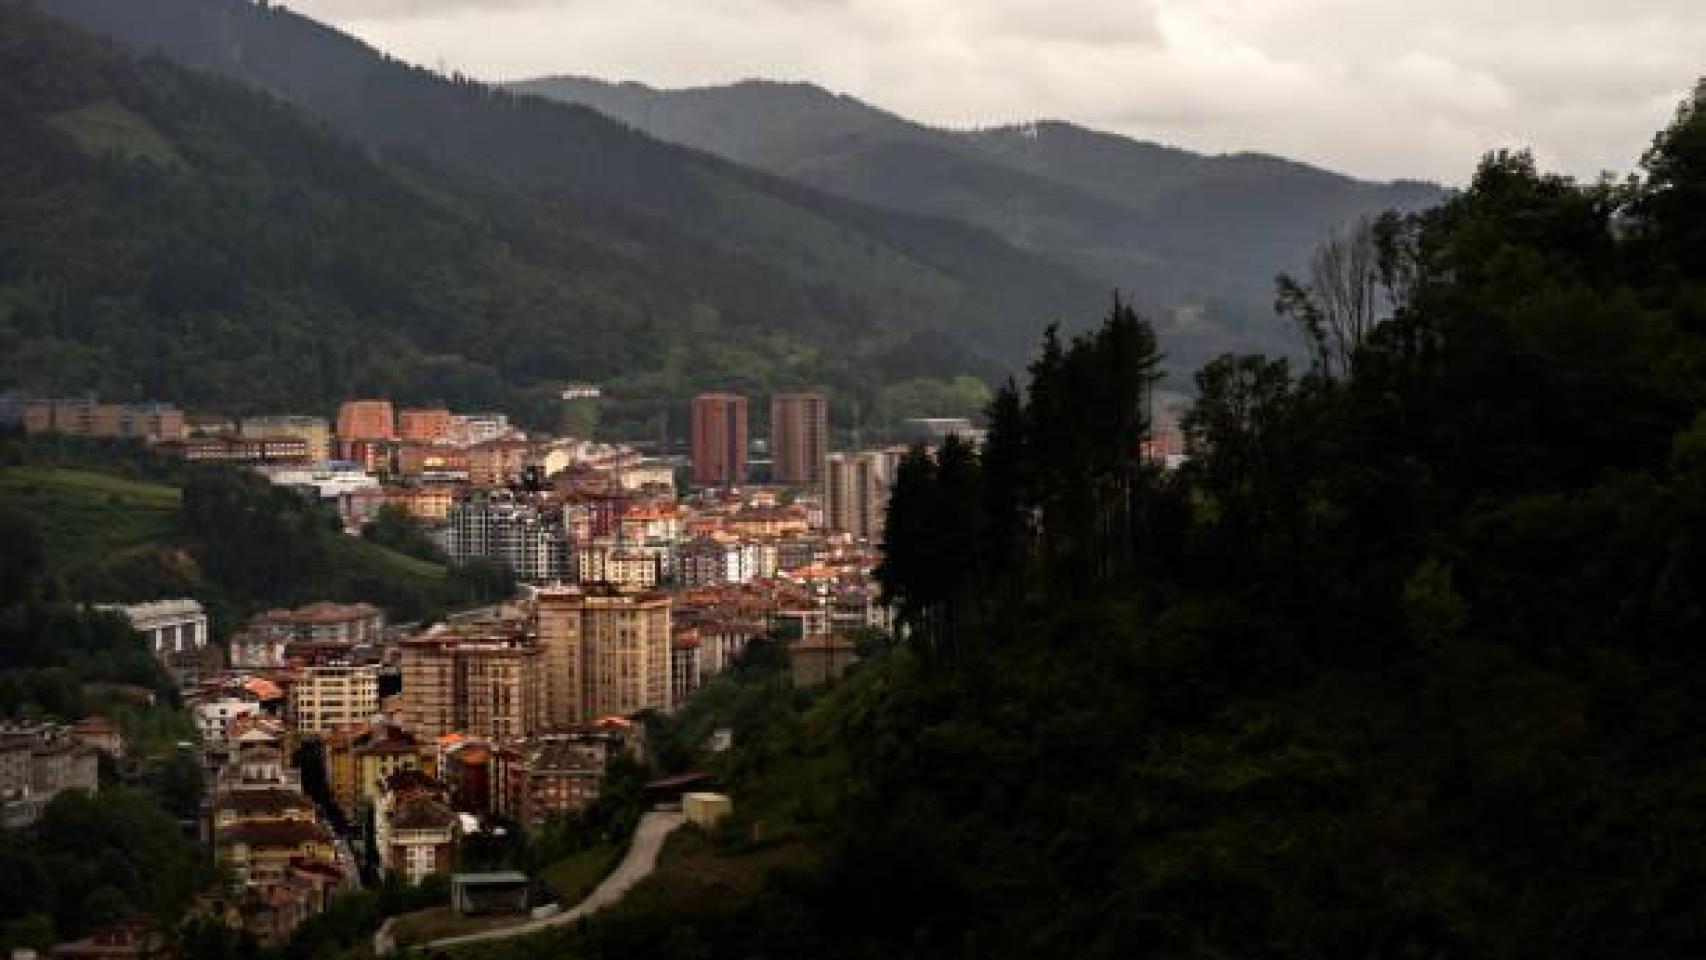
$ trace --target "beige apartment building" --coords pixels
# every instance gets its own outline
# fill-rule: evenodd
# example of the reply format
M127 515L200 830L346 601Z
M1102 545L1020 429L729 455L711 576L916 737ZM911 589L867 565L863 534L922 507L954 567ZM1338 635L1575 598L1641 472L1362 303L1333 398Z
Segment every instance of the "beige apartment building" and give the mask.
M280 415L243 418L239 427L239 436L245 439L297 438L306 442L308 458L317 463L330 459L332 438L330 424L325 418L312 416Z
M827 513L830 528L874 543L881 540L889 495L904 449L894 449L832 454L828 457L827 484Z
M526 738L539 728L542 717L540 650L527 636L516 634L461 635L448 630L419 635L401 644L404 724L423 740L457 732L501 742L512 742Z
M545 719L548 730L583 726L609 715L630 715L646 709L667 710L671 709L671 600L659 592L607 585L544 588L537 593L536 631L543 660Z
M378 665L331 665L304 667L290 687L290 710L298 729L305 732L318 733L365 724L378 712Z
M185 414L170 404L154 402L124 403L99 403L92 399L42 399L23 402L21 415L26 434L54 433L104 438L135 438L153 442L183 440L187 434Z

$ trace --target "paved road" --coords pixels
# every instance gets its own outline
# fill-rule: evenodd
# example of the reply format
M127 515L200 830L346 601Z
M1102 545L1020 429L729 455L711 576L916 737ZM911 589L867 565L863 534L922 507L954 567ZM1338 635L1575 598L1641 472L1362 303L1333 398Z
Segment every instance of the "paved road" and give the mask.
M571 923L618 901L627 891L653 871L663 844L668 835L685 821L681 812L650 811L644 814L637 828L629 849L620 864L583 900L572 908L550 917L483 932L438 940L424 945L428 949L445 948L528 935L554 926Z

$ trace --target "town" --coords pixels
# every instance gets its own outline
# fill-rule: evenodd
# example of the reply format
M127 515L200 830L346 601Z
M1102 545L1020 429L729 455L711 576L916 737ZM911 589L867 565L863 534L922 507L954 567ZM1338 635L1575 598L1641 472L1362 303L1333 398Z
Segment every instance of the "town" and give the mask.
M178 745L197 754L208 784L196 829L230 877L230 916L264 944L279 944L342 892L388 875L414 883L457 872L461 843L498 823L536 829L595 802L611 760L646 754L646 716L670 713L761 638L784 639L793 683L804 688L834 680L857 660L860 643L891 630L891 615L873 579L888 493L907 444L831 453L828 399L820 392L793 392L772 397L767 441L754 443L747 397L709 392L692 399L687 456L625 444L529 434L500 414L403 407L376 398L346 401L331 419L297 414L234 418L185 412L163 403L107 404L90 399L10 401L2 412L26 434L137 441L189 463L236 464L332 507L348 535L384 519L414 525L452 561L500 563L516 580L514 597L432 622L392 623L374 602L322 602L258 613L226 636L216 636L206 610L192 597L103 606L127 619L175 681L200 739ZM96 790L96 754L122 757L125 745L106 717L64 717L7 731L2 739L6 826L26 826L62 789ZM904 423L902 438L928 446L953 435L975 443L979 432L963 418ZM89 938L143 949L156 932L132 923ZM597 387L564 391L566 403L596 398ZM703 776L656 794L677 800Z

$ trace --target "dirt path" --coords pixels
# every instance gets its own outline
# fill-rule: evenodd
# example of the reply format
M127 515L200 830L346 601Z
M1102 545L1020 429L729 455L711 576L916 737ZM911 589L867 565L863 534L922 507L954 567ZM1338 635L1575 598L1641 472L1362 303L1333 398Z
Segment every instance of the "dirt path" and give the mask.
M494 930L433 941L423 946L430 949L449 948L475 943L524 936L555 926L570 923L618 901L635 885L653 871L663 844L669 834L684 822L681 812L646 812L637 827L629 849L621 862L586 898L572 908L556 915Z

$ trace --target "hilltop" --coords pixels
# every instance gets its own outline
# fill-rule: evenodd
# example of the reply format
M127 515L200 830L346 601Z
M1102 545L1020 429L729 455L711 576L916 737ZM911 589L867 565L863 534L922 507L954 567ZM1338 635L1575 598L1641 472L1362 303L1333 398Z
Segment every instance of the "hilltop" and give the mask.
M960 132L930 127L812 84L760 81L678 90L565 76L510 83L509 88L591 107L647 133L771 172L826 192L895 210L939 216L988 230L1018 248L1066 265L1112 289L1126 291L1154 313L1174 374L1187 372L1223 350L1295 351L1299 343L1272 317L1273 276L1298 269L1331 228L1365 215L1422 209L1443 200L1443 189L1421 182L1373 183L1257 152L1211 156L1050 120Z
M1047 321L1106 298L1098 283L963 224L863 205L648 137L594 112L411 67L287 9L235 0L48 0L40 9L124 45L103 44L18 6L5 7L4 106L19 132L1 155L13 175L0 195L12 223L0 292L16 349L2 381L32 390L88 388L248 410L365 393L507 408L528 423L553 423L555 388L572 379L604 383L618 424L644 424L709 384L754 391L816 383L834 390L844 417L870 407L880 386L914 378L997 377L1017 363Z

